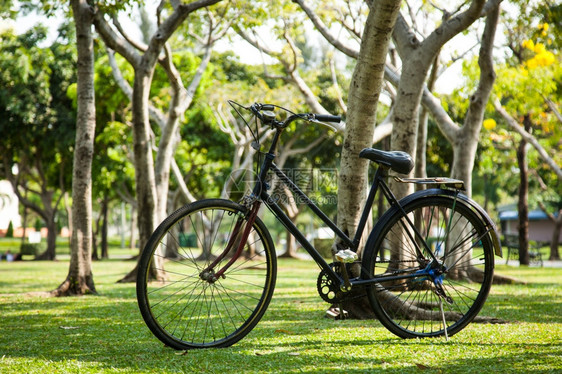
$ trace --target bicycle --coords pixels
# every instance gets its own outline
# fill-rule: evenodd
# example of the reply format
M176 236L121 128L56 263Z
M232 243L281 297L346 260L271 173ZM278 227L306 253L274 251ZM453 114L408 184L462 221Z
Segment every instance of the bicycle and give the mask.
M501 256L501 248L494 223L479 205L461 193L463 182L447 178L413 179L394 177L399 183L417 183L432 187L414 193L398 201L386 182L390 170L403 174L409 173L413 167L412 158L404 152L394 151L388 152L370 148L365 149L358 155L378 164L354 238L348 236L289 178L274 163L275 153L282 131L295 120L328 125L341 122L339 116L316 114L298 114L276 105L255 103L248 107L229 102L249 127L240 111L247 110L255 120L257 133L258 122L275 130L268 150L264 156L253 190L238 202L221 199L202 200L183 206L163 221L150 238L140 257L137 285L137 298L142 317L153 334L168 346L178 349L230 346L246 336L262 317L272 298L277 272L274 244L266 226L258 216L260 206L265 204L321 268L317 283L319 295L326 301L333 304L342 303L355 290L367 295L371 307L382 324L395 335L405 338L452 336L471 322L483 306L491 287L495 254ZM342 243L335 255L335 261L330 265L291 221L268 192L268 176L274 174L332 230ZM372 228L359 261L356 253L376 195L380 189L390 206ZM166 281L150 281L151 268L164 258L163 250L178 247L178 258L167 260L164 269ZM286 111L288 116L283 120L277 119L275 109ZM258 150L262 149L260 144L252 144Z

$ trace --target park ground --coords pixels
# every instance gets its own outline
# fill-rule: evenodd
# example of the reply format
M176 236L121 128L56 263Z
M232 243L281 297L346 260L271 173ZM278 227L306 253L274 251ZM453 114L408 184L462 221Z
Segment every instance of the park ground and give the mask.
M187 351L176 351L165 346L153 337L143 322L137 308L134 284L115 283L134 266L134 262L120 258L94 262L93 268L98 295L70 298L47 298L33 292L53 290L63 281L68 270L68 260L62 259L55 262L24 261L18 262L0 262L0 373L202 373L370 373L374 372L481 373L562 373L562 269L554 267L522 267L506 266L500 258L495 272L522 280L524 284L493 286L490 296L481 314L501 318L506 324L472 324L450 339L403 340L395 337L375 321L335 321L324 317L327 306L316 294L317 267L313 262L298 260L280 260L277 287L272 303L263 319L247 337L230 348Z

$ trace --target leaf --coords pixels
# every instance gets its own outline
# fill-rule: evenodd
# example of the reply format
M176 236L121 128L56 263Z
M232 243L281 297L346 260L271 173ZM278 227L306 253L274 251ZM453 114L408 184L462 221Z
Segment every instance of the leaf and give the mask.
M79 329L79 327L73 326L59 326L60 329L66 330Z
M274 333L280 333L292 335L294 333L290 331L285 329L278 329L274 331L276 332Z

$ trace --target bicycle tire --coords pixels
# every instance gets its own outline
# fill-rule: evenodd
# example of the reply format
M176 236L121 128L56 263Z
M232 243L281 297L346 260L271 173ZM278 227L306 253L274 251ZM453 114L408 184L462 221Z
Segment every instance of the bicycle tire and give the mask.
M418 338L454 335L468 325L479 312L484 304L492 284L494 263L494 248L489 229L479 216L467 203L449 196L430 195L407 202L403 207L405 213L414 224L429 247L425 250L421 238L413 236L413 230L409 229L409 234L404 230L405 216L396 206L381 218L382 225L380 229L374 228L376 238L373 245L367 245L362 266L367 278L380 278L380 282L367 288L370 305L382 324L392 333L403 338ZM428 251L432 251L436 258L446 267L440 281L427 275L421 275L431 262L432 258ZM403 279L385 281L385 277L404 275ZM421 257L415 250L415 241L423 249Z
M258 217L254 222L242 255L225 271L224 276L209 282L200 275L223 251L230 239L236 221L241 218L246 222L246 208L232 201L219 199L199 200L180 208L163 221L151 236L142 253L139 262L137 285L137 296L139 308L143 318L152 333L166 345L179 350L213 347L227 347L239 341L253 329L266 311L274 291L276 276L276 255L272 239L264 223ZM151 272L156 262L166 262L160 269L165 278L161 281L151 281ZM232 257L234 250L219 261L214 270L221 269ZM177 257L172 259L165 258L163 250L170 250L177 246Z

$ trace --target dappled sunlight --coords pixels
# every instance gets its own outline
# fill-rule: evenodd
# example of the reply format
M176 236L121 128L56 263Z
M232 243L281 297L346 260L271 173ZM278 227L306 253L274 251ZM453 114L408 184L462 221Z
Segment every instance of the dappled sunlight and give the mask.
M0 342L3 369L24 372L30 367L37 371L62 372L130 372L141 373L191 371L224 372L247 372L249 367L256 372L310 372L351 373L388 369L403 372L420 371L421 365L437 370L461 371L468 366L508 371L514 368L535 368L539 370L553 370L560 347L556 337L562 335L562 322L556 312L560 310L561 275L554 270L536 269L511 270L499 267L498 271L537 281L526 285L494 286L482 313L509 320L506 325L472 324L447 342L442 338L418 340L402 340L389 333L378 321L334 320L324 318L325 310L330 306L318 297L315 285L318 268L313 262L281 259L279 280L273 300L262 320L248 336L231 348L199 350L184 352L165 347L146 329L137 307L134 286L114 283L133 264L129 262L96 262L100 277L96 284L101 295L69 298L38 298L9 292L13 290L28 290L36 285L29 275L17 271L8 279L2 278L1 292L11 296L0 296L0 308L2 316L2 332ZM53 277L52 284L66 272L53 275L50 263L34 262L18 265L42 279ZM63 269L69 264L64 262L53 267Z

